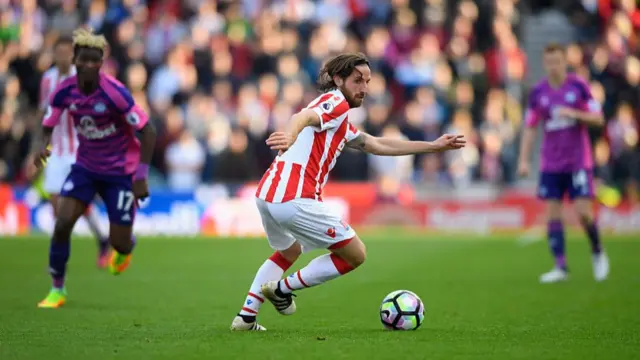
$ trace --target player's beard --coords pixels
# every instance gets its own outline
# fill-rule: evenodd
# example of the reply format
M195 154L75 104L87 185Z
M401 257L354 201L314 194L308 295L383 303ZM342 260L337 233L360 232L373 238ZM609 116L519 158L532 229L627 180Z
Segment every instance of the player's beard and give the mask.
M363 102L364 98L364 95L360 94L361 97L357 97L349 91L344 87L340 87L340 90L343 94L348 103L350 108L356 108L361 106Z

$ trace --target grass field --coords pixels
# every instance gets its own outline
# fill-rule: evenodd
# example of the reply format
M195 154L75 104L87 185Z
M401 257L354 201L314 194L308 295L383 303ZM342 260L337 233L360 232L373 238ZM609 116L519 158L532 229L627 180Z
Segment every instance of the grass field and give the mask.
M95 244L85 239L74 239L67 285L70 297L66 308L55 310L38 310L35 305L47 292L50 282L46 272L48 243L45 238L0 238L0 360L25 359L105 360L110 359L378 359L581 359L640 359L640 242L630 237L609 237L606 246L612 262L612 275L606 283L593 282L587 241L574 237L568 243L568 257L573 276L569 283L542 286L536 280L551 264L544 241L522 246L507 237L473 239L422 235L403 232L385 232L364 237L370 253L366 264L353 273L325 285L297 293L298 312L292 317L278 316L269 304L264 306L259 320L270 330L263 333L232 333L227 328L241 305L256 268L271 253L265 241L246 239L141 239L129 271L117 278L94 268ZM426 323L415 332L392 332L383 330L378 317L378 304L389 291L407 288L419 294L427 305ZM298 266L320 253L305 254Z

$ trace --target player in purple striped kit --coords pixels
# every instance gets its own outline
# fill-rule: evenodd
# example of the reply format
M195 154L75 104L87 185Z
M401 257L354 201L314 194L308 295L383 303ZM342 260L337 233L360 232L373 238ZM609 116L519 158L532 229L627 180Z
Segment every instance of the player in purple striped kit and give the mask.
M606 280L609 272L609 260L602 247L600 236L593 210L593 163L591 145L587 127L603 127L604 120L600 105L593 97L587 83L574 74L568 74L564 48L555 44L550 44L545 49L543 57L544 66L548 76L537 84L530 92L520 153L519 172L521 176L528 176L530 169L530 152L536 136L537 126L541 123L544 130L544 136L541 148L541 170L538 196L547 202L548 230L549 247L555 259L555 268L539 277L542 283L551 283L568 280L568 271L565 256L565 243L562 216L562 201L565 196L569 197L590 240L593 259L593 268L594 278L598 281Z
M79 144L76 161L62 188L58 205L59 215L56 220L49 253L49 268L53 281L53 286L46 298L37 305L42 308L57 308L65 304L67 295L64 285L66 267L70 253L70 238L73 227L97 193L101 196L108 211L110 223L109 241L114 251L108 265L111 273L119 274L128 267L135 242L132 231L137 201L149 196L146 179L155 141L155 132L143 110L135 103L130 93L121 83L100 71L107 42L104 37L95 35L90 30L80 29L74 32L74 63L77 69L77 74L60 83L51 95L48 108L43 120L44 148L36 161L39 167L50 153L45 149L49 143L52 130L57 124L64 110L68 111L78 132ZM140 142L136 136L136 132L140 133Z

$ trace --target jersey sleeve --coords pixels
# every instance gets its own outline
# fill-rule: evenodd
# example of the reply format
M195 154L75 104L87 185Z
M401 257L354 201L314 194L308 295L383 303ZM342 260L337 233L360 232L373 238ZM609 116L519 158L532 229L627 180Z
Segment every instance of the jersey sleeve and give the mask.
M49 93L51 84L51 80L50 77L46 76L42 76L41 80L40 81L39 94L38 103L38 107L40 110L44 110L47 108L49 99Z
M49 127L53 128L59 124L61 116L66 109L65 101L68 93L68 87L63 87L61 83L53 92L47 101L45 101L46 107L45 113L41 124L45 127Z
M525 115L525 125L528 127L536 127L540 121L541 117L538 109L537 102L538 91L533 90L529 95L526 108Z
M354 140L359 136L361 135L361 133L353 124L349 123L348 122L348 127L346 135L346 138L347 142L350 142Z
M127 124L134 128L136 130L141 130L148 122L148 116L140 106L136 104L130 92L123 84L112 78L108 78L107 94L111 99L116 108L116 111L123 116Z
M344 119L346 119L345 115L349 109L349 106L345 98L330 94L326 99L322 99L315 105L311 109L320 117L321 131L338 127Z
M134 104L132 108L125 114L124 114L126 122L132 127L136 130L141 130L148 122L148 116L142 108L138 104Z
M580 110L595 114L602 114L602 107L600 103L594 98L589 86L585 81L579 80L580 98Z

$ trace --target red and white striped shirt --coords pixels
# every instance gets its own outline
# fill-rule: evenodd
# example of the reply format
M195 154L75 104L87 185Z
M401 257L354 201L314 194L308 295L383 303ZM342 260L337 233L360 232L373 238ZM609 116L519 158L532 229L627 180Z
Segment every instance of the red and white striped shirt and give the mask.
M78 146L77 132L74 125L73 120L65 109L60 119L60 123L54 128L51 139L52 153L53 156L75 157ZM53 67L45 72L42 77L40 84L39 106L41 110L45 110L49 104L49 98L58 84L67 78L76 74L76 69L72 66L68 74L61 74L57 67Z
M318 97L306 107L317 113L320 118L321 127L306 127L301 131L293 145L283 154L277 157L261 179L255 196L270 203L281 203L300 198L306 198L322 201L322 190L327 182L329 173L334 166L346 143L355 139L361 133L348 120L348 112L350 108L343 94L338 90L333 90Z

